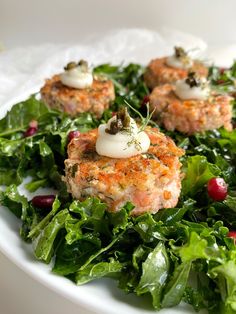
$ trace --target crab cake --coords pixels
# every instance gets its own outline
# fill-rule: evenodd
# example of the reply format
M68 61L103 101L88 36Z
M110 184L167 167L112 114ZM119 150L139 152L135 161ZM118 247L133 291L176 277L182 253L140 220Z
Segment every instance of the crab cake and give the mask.
M186 78L189 72L195 72L201 77L208 77L208 69L205 65L200 62L196 60L192 60L183 49L179 47L175 47L175 53L173 56L154 59L149 64L144 75L144 79L148 87L152 89L157 86L168 83L170 84L175 82L178 80Z
M65 69L65 73L56 75L46 81L45 85L41 89L41 98L48 106L65 112L72 116L75 116L86 111L92 113L97 117L101 117L104 111L109 108L109 104L115 99L115 95L114 86L111 80L107 80L98 76L92 76L85 64L81 71L81 60L79 64L69 63Z
M168 130L172 131L176 130L189 135L198 132L204 132L202 131L217 129L224 126L228 131L232 130L232 126L231 122L232 116L232 110L231 97L227 95L219 95L212 92L209 95L206 99L182 99L176 95L176 86L169 84L156 87L150 95L150 109L154 111L153 117Z
M139 215L146 212L154 213L163 208L170 208L176 206L180 193L181 186L180 171L181 164L178 158L183 155L183 150L177 147L171 139L156 129L147 127L145 131L150 140L150 146L147 152L143 153L127 158L112 158L98 155L95 148L98 135L97 129L81 134L80 137L71 141L68 146L68 158L65 162L65 178L68 190L76 199L82 199L91 196L99 197L108 204L109 211L114 212L118 211L125 203L129 201L133 203L135 207L132 211L130 215Z

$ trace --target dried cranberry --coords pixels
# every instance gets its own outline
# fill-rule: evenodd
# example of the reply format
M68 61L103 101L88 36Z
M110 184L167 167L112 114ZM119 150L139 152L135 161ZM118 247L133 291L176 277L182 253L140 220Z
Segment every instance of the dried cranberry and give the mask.
M28 137L33 136L36 132L37 134L37 130L39 130L35 127L29 127L24 133L24 137Z
M75 131L70 131L68 135L68 142L69 142L74 138L78 138L80 136L80 132L77 130L73 130Z
M150 102L150 98L149 95L148 95L144 96L144 97L142 101L141 106L145 106Z
M213 199L215 201L224 201L227 196L227 189L228 191L227 185L223 178L213 178L209 180L207 185L207 189L209 197Z
M51 208L53 203L55 199L55 195L40 195L33 197L32 201L32 205L36 207L43 208Z

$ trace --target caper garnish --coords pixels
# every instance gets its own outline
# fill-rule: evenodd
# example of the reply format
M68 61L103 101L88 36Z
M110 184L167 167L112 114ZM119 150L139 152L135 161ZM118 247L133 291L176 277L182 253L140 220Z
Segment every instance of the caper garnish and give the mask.
M195 87L201 86L201 81L199 77L198 78L195 72L190 72L189 71L188 76L185 81L190 87L190 88Z
M64 68L65 71L68 71L77 67L79 65L75 62L69 62Z
M78 66L81 67L82 71L87 72L88 70L88 62L82 59L78 62Z
M88 62L84 60L81 59L78 63L77 63L73 61L68 63L64 68L65 71L67 71L75 68L79 66L80 68L81 66L82 71L86 72L87 70L88 72Z
M122 122L123 128L129 128L130 126L130 117L129 115L126 107L122 107L118 112L117 114L118 120L119 118Z
M110 129L107 128L105 131L107 133L114 135L118 133L120 131L124 129L126 129L130 127L130 117L129 115L126 107L123 107L117 112L116 119L110 123Z
M175 54L176 58L183 58L187 56L187 52L181 47L176 46L174 47L175 51Z

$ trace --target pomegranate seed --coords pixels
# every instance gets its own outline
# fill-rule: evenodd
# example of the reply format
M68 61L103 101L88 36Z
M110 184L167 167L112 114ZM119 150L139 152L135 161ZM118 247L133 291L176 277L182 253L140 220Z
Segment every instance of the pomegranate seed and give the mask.
M147 94L146 97L145 95L142 101L141 106L146 106L148 102L149 103L150 102L150 98Z
M209 197L213 199L215 201L224 201L227 195L227 185L223 178L213 178L209 180L207 185L207 189Z
M29 127L24 133L24 137L28 137L32 136L36 133L38 129L35 127Z
M77 130L73 131L70 131L68 135L68 142L69 142L74 138L78 138L80 136L80 132Z
M229 231L227 235L227 237L234 238L236 241L236 231Z
M32 202L33 206L41 208L51 208L53 203L55 199L55 195L41 195L33 197Z

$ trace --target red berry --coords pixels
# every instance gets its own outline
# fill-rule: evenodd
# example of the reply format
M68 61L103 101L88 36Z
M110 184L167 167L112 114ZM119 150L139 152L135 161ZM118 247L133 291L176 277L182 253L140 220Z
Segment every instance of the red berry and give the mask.
M236 241L236 231L229 231L227 235L227 237L234 238Z
M68 142L69 142L74 138L76 138L80 136L80 132L77 130L73 130L75 131L70 131L68 135Z
M29 127L24 133L24 137L28 137L32 136L36 133L38 129L35 127Z
M142 101L141 106L146 106L148 102L149 103L150 102L150 98L149 95L148 95L144 96L144 97Z
M53 203L55 199L55 195L41 195L33 197L32 201L32 205L36 207L43 208L51 208Z
M213 178L209 180L207 185L207 189L209 197L213 199L215 201L224 201L227 196L227 185L223 178Z

